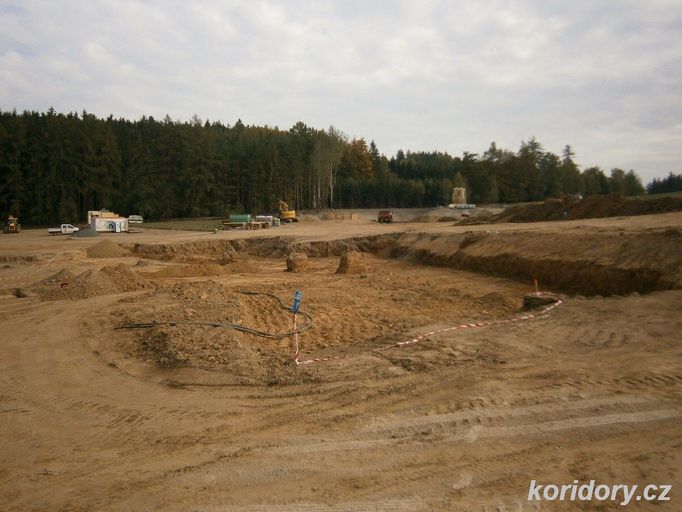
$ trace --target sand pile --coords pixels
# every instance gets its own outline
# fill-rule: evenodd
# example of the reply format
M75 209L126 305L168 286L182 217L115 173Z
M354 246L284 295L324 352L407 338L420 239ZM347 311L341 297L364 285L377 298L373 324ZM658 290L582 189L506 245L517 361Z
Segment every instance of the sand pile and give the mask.
M136 291L153 287L152 283L143 278L121 263L120 265L107 266L99 270L89 270L75 277L66 271L62 271L36 285L35 290L43 300L79 299L116 293Z
M77 299L110 294L117 293L119 290L116 284L103 272L93 270L89 270L78 276L70 283L59 291L65 294L71 299Z
M367 271L363 253L356 251L348 251L341 255L341 256L337 272L341 274L354 274L363 273Z
M123 264L119 264L114 266L104 266L99 272L99 274L106 276L114 283L118 291L123 292L134 291L152 287L151 283Z
M294 252L289 255L286 260L286 266L288 272L306 272L310 269L310 265L306 254L299 252Z
M103 240L85 250L89 258L112 258L130 256L130 252L117 244L109 240Z

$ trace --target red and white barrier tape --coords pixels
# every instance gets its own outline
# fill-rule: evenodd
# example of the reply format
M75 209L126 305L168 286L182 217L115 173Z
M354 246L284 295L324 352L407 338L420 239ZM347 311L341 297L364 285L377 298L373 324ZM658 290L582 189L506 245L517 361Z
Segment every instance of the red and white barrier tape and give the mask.
M462 329L478 328L487 326L504 324L541 318L547 316L549 312L564 303L562 299L555 297L549 297L555 299L555 301L536 313L500 320L495 320L484 322L467 323L432 331L415 337L411 339L394 343L372 350L373 351L379 352L423 342L426 338L436 334ZM299 359L298 343L296 349L296 353L293 358L294 362L298 365L307 365L315 363L332 361L351 358L354 354L350 354L328 357L321 357L304 360ZM543 296L540 291L536 295Z

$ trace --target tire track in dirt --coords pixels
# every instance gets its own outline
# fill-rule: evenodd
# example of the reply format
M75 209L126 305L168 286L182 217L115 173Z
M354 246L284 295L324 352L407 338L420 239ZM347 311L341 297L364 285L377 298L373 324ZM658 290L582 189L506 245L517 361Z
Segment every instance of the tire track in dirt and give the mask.
M430 509L424 501L418 498L398 498L372 501L357 501L334 504L314 503L276 504L242 505L210 506L195 509L203 512L380 512L426 510Z
M480 439L546 434L559 431L583 428L596 428L610 425L643 423L661 421L682 417L682 410L670 408L651 410L643 412L632 412L573 417L559 420L539 421L534 416L541 412L546 413L556 412L556 409L543 407L513 409L497 413L501 418L519 416L530 416L531 421L520 425L494 426L484 426L482 418L492 416L489 412L474 414L468 413L445 415L446 419L438 418L433 422L426 418L413 418L409 420L400 420L395 424L400 428L417 428L424 425L452 422L452 418L457 418L466 424L463 432L434 436L428 432L423 433L424 440L432 438L438 442L474 442ZM413 438L400 437L395 434L371 439L346 439L326 441L306 442L298 444L293 443L273 448L279 454L310 453L353 450L367 450L385 446L399 445L407 441L414 442ZM364 435L379 432L385 433L395 428L375 428L363 431ZM583 406L576 404L573 411L594 407L588 403ZM626 402L614 402L614 406ZM593 403L608 403L607 401L597 402Z
M522 416L536 416L542 414L555 414L562 411L578 411L582 409L589 409L610 406L614 407L650 403L651 399L647 397L609 397L605 398L597 398L578 401L542 404L513 408L492 408L480 409L473 407L469 410L454 412L446 414L438 414L408 418L390 418L375 419L370 427L363 429L364 432L379 432L410 427L415 428L421 426L462 421L477 421L481 423L484 418L505 420Z
M518 477L518 468L523 467L535 471L540 471L556 461L555 443L549 441L545 443L535 439L522 449L515 449L516 443L507 446L512 452L503 450L491 456L473 448L465 458L450 457L439 445L439 438L423 440L413 439L408 443L389 446L389 455L384 451L362 457L349 453L336 455L331 459L322 456L315 465L316 471L327 485L327 489L342 487L353 489L353 498L369 506L380 496L398 497L406 495L419 495L421 502L417 510L484 510L480 507L493 506L492 510L506 510L520 501L516 496L489 497L497 484ZM225 485L234 487L257 481L266 486L287 474L307 474L312 460L308 457L269 458L272 452L256 447L251 454L256 457L238 462L239 468L236 472L230 467L222 468L223 474L230 476ZM281 505L264 504L236 506L233 510L274 509L290 510L291 500ZM455 498L459 489L476 487L477 499L464 501ZM176 481L174 485L184 485L205 478L199 475L190 476L194 468L187 468L187 480ZM349 473L347 463L342 462L346 457L357 464L362 460L361 466ZM607 430L602 433L610 438L619 437L619 431ZM398 475L390 470L396 464L400 464L401 471ZM260 469L265 459L269 468L264 474ZM215 510L220 508L201 506L196 510ZM291 498L298 503L308 503L311 500ZM574 437L570 442L580 445L584 442ZM349 502L343 501L336 506L352 506ZM527 481L520 486L527 489ZM496 452L501 447L496 443Z
M538 389L559 389L570 388L577 389L598 387L615 391L626 389L633 391L643 391L653 389L666 388L678 388L682 393L682 371L673 371L669 372L649 372L645 374L626 376L607 379L600 379L587 376L575 379L563 380L543 386Z
M624 384L634 391L646 393L650 391L659 395L659 390L675 391L677 387L682 393L682 371L680 372L652 372L644 378L632 377L604 378L586 376L578 378L567 379L550 375L552 382L528 389L523 392L518 391L512 396L502 393L494 396L478 394L477 388L469 388L469 373L447 374L439 373L437 379L423 379L418 375L414 375L411 387L406 386L406 391L402 396L402 400L397 402L401 406L393 412L401 414L408 413L418 413L426 415L451 413L459 411L501 407L499 408L539 406L557 402L557 411L569 406L578 397L582 400L603 396L610 396L612 392L622 393ZM389 409L389 404L380 403L383 411ZM422 400L423 396L429 396L429 401ZM637 395L633 395L632 400L638 400ZM466 398L461 397L468 394L473 395Z

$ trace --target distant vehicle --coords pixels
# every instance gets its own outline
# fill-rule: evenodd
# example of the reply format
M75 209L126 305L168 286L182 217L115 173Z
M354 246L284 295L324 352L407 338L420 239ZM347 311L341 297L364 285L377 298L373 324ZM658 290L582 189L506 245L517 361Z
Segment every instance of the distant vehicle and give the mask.
M283 200L278 201L279 213L280 222L285 223L298 222L299 220L296 215L296 211L289 209L289 205Z
M79 228L74 226L70 224L61 224L61 226L57 228L48 228L48 233L52 235L67 234L72 234L75 232L79 231Z
M3 232L6 234L12 234L12 233L16 234L20 232L21 226L18 219L12 215L9 215L4 228Z
M377 219L379 223L391 223L393 220L392 212L389 210L382 210L378 212L378 216Z
M129 223L132 224L142 224L144 220L142 216L140 215L130 215L128 218Z

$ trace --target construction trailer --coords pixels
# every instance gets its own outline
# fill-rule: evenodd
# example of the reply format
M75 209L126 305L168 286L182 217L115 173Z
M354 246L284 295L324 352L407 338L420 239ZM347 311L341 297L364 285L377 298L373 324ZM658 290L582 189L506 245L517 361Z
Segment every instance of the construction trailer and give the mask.
M88 211L87 216L88 223L92 229L98 232L113 232L117 233L129 231L129 218L121 217L116 213L105 209L100 210Z
M127 232L129 231L129 221L127 218L119 217L108 217L104 218L98 217L93 217L90 223L90 227L97 232L112 232L116 233Z

